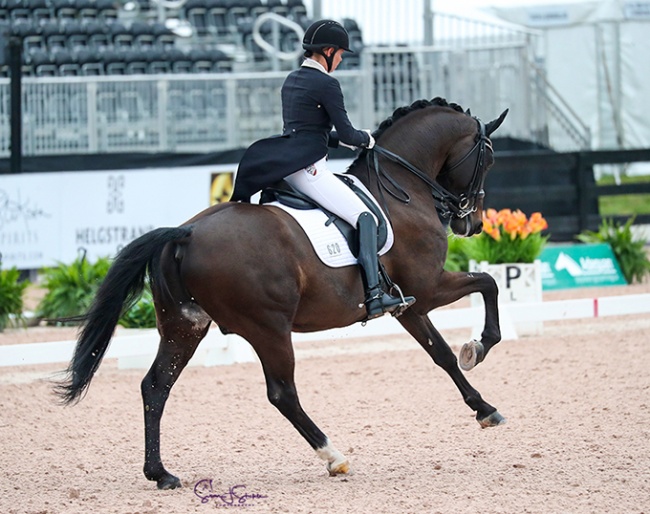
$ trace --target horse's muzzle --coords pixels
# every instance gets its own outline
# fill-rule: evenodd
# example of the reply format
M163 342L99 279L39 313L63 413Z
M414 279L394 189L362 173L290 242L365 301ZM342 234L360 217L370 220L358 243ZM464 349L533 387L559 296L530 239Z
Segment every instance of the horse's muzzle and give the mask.
M480 218L476 219L472 216L468 216L461 218L453 218L450 224L450 227L453 233L462 237L469 237L473 235L478 234L482 231L482 221Z

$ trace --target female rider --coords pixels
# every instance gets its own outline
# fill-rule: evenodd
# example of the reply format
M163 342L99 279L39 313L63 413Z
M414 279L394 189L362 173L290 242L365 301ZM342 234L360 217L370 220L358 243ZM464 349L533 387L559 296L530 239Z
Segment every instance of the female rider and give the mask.
M290 73L283 84L281 92L284 129L282 135L261 140L250 146L239 164L232 201L249 201L251 195L263 188L283 178L293 187L357 229L359 247L358 262L364 279L367 319L372 319L397 310L403 301L386 293L381 289L378 269L377 220L355 193L329 170L327 164L328 147L339 146L373 148L375 141L369 131L356 130L352 125L345 110L343 95L338 80L330 75L339 66L344 51L349 51L349 36L344 27L332 20L320 20L312 24L304 34L303 43L305 59L300 68ZM416 298L406 297L406 307L414 303Z

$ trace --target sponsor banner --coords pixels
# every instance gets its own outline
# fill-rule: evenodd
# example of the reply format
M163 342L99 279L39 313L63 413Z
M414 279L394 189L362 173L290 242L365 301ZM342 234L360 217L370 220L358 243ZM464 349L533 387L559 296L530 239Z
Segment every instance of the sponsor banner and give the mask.
M237 164L224 165L81 172L26 173L13 175L0 174L0 249L2 269L14 267L25 270L54 266L59 262L68 264L74 261L81 251L85 251L88 259L95 260L100 257L112 257L124 246L144 233L161 226L178 226L209 206L230 200ZM351 160L331 160L328 165L333 172L345 172Z
M231 177L236 167L232 165L194 167L82 172L44 173L32 173L16 175L0 175L0 252L2 256L2 268L35 269L56 265L58 261L70 264L83 249L90 260L113 256L124 246L142 234L160 226L177 226L209 206L215 200L211 196L211 179L214 174Z
M617 285L623 285L627 283L621 272L618 262L611 249L610 244L578 244L576 245L547 246L540 256L542 275L542 285L544 290L551 290L582 287Z

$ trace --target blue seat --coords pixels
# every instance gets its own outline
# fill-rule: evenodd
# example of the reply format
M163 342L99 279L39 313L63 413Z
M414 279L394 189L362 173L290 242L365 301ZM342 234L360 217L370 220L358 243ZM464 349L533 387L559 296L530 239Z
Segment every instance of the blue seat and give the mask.
M115 5L114 0L96 0L97 12L97 17L101 20L107 22L111 22L118 19L118 11Z
M124 53L121 49L115 47L104 50L102 53L102 60L104 65L105 73L108 75L124 75L126 67Z
M77 11L78 19L84 21L97 19L99 12L98 5L95 0L73 0L74 5Z
M139 74L146 74L148 70L149 60L149 53L147 49L138 48L139 47L134 47L122 49L125 65L125 73L130 75Z
M97 19L93 20L88 20L84 22L87 38L87 45L96 50L100 50L108 48L112 45L112 41L108 26L104 21Z
M81 48L76 51L76 58L80 68L80 74L86 76L93 76L104 75L105 73L103 58L100 51L90 47L86 48Z
M171 63L167 55L167 51L164 49L154 47L148 50L149 54L147 73L152 74L165 74L171 72Z
M36 76L57 76L57 67L54 61L51 53L44 49L32 48L27 56L28 62L31 65Z
M75 76L80 74L80 68L75 53L66 48L59 48L53 54L53 58L54 62L57 67L57 75L62 76Z
M148 48L154 46L156 38L154 33L152 24L140 21L134 21L129 28L133 38L133 44L140 48Z
M73 0L50 0L51 5L55 18L61 22L64 22L70 20L75 20L77 17L77 10L74 4Z
M66 36L63 32L62 26L58 21L54 20L41 24L41 35L49 51L52 51L57 48L66 48Z
M129 47L133 45L134 38L129 28L128 29L125 25L118 21L114 21L108 25L111 38L113 46L120 47Z
M152 31L154 38L154 46L164 49L169 48L175 45L176 39L175 34L162 23L158 22L154 22L152 25Z
M54 13L49 0L29 0L29 8L31 12L31 19L36 22L39 23L44 20L48 20L54 18Z
M62 31L66 38L66 47L72 50L82 47L88 47L88 39L87 28L85 24L78 20L70 20L61 26Z
M187 54L181 50L177 48L171 48L166 51L167 58L171 64L171 71L174 73L192 73L193 62Z

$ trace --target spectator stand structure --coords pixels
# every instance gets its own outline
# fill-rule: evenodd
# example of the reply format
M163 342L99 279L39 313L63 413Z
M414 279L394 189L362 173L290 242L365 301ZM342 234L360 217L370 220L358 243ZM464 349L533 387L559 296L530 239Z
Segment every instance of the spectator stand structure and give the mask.
M20 41L22 85L23 156L139 152L212 152L248 146L253 140L281 131L279 88L287 72L299 63L301 31L313 21L301 0L0 0L0 41ZM429 47L365 45L362 27L354 18L344 17L340 20L349 32L353 51L336 71L343 89L355 93L346 95L348 112L356 126L374 127L399 107L418 99L442 96L473 109L487 108L495 112L510 106L511 114L503 134L544 144L548 140L547 113L564 118L570 149L583 148L585 127L561 110L544 109L549 90L530 63L535 32L479 26L454 19L454 25L467 31ZM7 52L0 51L0 157L10 155L10 82Z
M149 74L182 72L217 73L233 71L234 67L246 71L261 71L271 68L271 58L253 43L252 25L261 14L271 13L302 28L310 23L305 6L298 0L285 3L275 0L264 3L260 0L182 0L134 1L123 4L110 0L0 0L0 29L4 39L15 37L22 41L22 73L25 77L86 75ZM289 30L284 23L279 46L283 51L290 51L299 42L295 30ZM8 77L7 57L3 51L0 60L0 76ZM178 61L196 61L196 55L201 55L200 63L190 68L174 64ZM268 23L260 32L270 36L271 29ZM108 66L121 61L125 66Z

